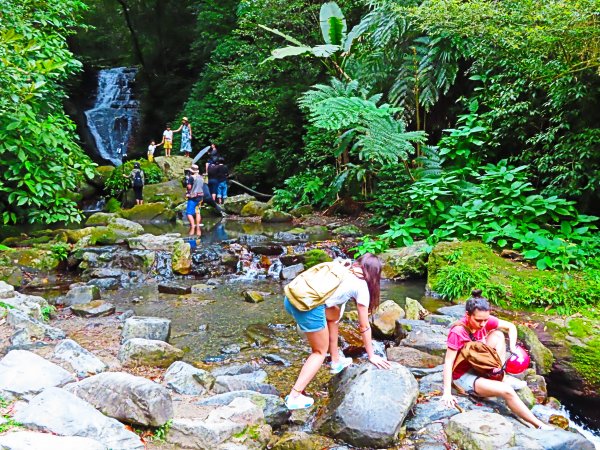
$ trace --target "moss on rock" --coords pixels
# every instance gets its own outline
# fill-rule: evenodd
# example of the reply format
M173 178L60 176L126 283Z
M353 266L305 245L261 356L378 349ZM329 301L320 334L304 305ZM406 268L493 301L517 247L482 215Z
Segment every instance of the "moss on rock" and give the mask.
M111 213L97 212L88 217L85 223L86 225L90 226L103 225L107 225L114 217L119 217L116 213Z
M598 336L586 342L585 345L573 345L571 348L571 352L573 357L572 364L573 368L581 375L584 380L595 388L596 392L600 389L600 372L598 369L600 366L600 336Z
M312 249L303 254L304 260L304 265L306 269L314 266L320 263L334 260L324 250L320 249Z
M150 222L154 221L169 222L175 221L176 217L176 212L164 202L158 202L154 203L145 203L141 205L136 205L130 209L122 210L121 215L123 218L137 222Z
M261 216L269 207L266 203L258 201L251 201L243 206L239 214L243 217Z

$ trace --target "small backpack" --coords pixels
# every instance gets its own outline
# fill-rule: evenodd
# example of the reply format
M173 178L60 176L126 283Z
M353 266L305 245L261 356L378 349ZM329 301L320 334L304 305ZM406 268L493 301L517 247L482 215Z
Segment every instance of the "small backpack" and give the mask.
M351 273L348 268L336 262L326 262L316 265L300 274L289 283L284 289L286 296L291 304L301 311L309 311L323 304L334 293L345 277Z
M499 381L503 381L505 368L502 363L501 359L495 349L482 342L476 340L472 332L462 324L454 326L463 326L469 334L471 341L466 343L457 356L453 366L453 371L465 360L475 372L481 377Z
M133 177L133 182L132 180L133 187L142 187L144 184L142 176L142 171L138 169L139 170L136 170Z

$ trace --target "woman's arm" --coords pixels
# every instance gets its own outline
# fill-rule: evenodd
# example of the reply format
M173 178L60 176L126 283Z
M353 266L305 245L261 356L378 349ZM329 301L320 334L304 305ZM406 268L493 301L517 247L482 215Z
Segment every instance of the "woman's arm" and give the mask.
M452 369L458 352L454 350L448 348L445 355L443 373L443 392L442 401L449 407L454 407L456 401L452 394L451 390L452 380Z
M359 320L359 331L361 334L362 340L370 362L379 368L383 368L387 369L391 367L390 363L374 353L372 342L371 329L368 318L368 307L357 303L358 316Z
M176 133L182 130L183 124L177 129L176 130L172 130L174 134L175 133Z
M511 322L498 319L498 329L499 329L508 333L509 341L509 349L512 353L516 350L516 346L517 338L518 334L516 326Z

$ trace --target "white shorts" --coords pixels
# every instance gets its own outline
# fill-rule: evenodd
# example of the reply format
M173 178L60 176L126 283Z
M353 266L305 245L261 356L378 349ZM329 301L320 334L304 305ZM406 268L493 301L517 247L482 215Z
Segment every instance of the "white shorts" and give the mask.
M462 389L468 394L475 393L474 388L474 382L481 377L474 372L475 371L470 370L460 377L459 379L453 380L456 385Z

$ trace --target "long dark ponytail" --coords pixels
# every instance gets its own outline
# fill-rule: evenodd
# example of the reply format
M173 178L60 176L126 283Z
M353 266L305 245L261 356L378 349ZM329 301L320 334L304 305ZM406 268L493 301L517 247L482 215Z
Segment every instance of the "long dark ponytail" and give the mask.
M380 303L380 284L382 264L380 259L376 256L370 253L366 253L356 260L362 270L364 279L366 282L369 290L370 300L368 310L370 314L376 311Z

